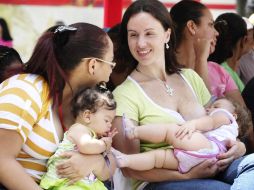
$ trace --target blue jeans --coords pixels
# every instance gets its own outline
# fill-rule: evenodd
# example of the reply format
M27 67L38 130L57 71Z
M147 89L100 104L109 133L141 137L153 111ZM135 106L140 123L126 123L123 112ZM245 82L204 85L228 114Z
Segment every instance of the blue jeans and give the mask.
M231 164L225 171L221 173L214 179L197 179L181 181L172 181L152 183L148 184L143 190L180 190L178 189L185 190L227 190L249 190L254 189L254 154L251 154L244 157L238 159L231 163Z
M0 184L0 190L7 190L5 187Z

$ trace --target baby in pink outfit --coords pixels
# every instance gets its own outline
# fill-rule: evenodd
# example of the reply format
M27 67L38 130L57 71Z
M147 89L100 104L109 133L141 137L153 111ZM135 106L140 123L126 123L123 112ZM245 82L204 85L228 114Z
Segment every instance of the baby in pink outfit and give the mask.
M212 158L216 161L219 153L228 151L226 145L229 141L236 141L238 134L238 124L241 126L242 122L237 124L236 120L238 115L244 115L248 118L247 110L236 104L236 107L233 103L226 99L217 99L207 110L208 115L194 120L188 121L181 125L173 124L165 124L134 126L130 120L125 118L123 122L126 137L130 139L139 139L154 143L165 142L173 146L173 153L170 148L165 150L161 149L157 149L147 152L129 155L120 152L114 149L112 151L116 158L119 167L128 167L132 169L141 171L148 170L155 168L163 168L179 170L182 174L188 172L191 168L204 161L205 159Z

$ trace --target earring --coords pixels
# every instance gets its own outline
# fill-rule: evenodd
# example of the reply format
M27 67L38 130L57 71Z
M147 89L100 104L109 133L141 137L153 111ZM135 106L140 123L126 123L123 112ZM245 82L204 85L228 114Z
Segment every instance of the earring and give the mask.
M170 44L166 43L165 44L166 49L169 49L169 45Z

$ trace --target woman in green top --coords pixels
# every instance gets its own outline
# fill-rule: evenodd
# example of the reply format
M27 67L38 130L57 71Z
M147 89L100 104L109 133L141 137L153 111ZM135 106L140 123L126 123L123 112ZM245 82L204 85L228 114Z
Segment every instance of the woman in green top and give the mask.
M119 133L115 137L113 144L115 148L125 153L130 154L146 151L157 148L164 148L170 150L173 157L170 145L164 143L152 144L137 140L128 140L124 135L121 125L123 112L132 120L135 125L139 125L157 123L180 123L179 113L183 116L185 120L200 117L202 105L209 103L210 95L202 79L192 69L181 69L175 58L175 45L174 28L169 13L163 4L156 0L151 1L143 0L137 0L126 10L121 24L120 35L120 46L115 54L120 57L124 57L126 61L119 66L129 68L134 68L128 78L119 86L114 90L114 96L117 103L116 117L113 122L113 127L117 128ZM180 189L184 190L197 189L222 189L229 190L235 175L225 180L230 180L231 182L226 182L210 179L205 179L182 181L181 180L212 177L219 171L223 170L229 165L236 170L240 161L232 161L244 154L245 150L243 143L239 142L233 144L228 144L229 151L218 156L219 161L214 165L214 160L208 160L195 167L186 174L181 174L177 171L162 169L154 169L147 171L137 171L126 168L122 170L126 176L138 180L133 185L133 189L141 188L142 185L145 189L158 189L162 190L167 189ZM243 176L239 174L238 181L242 181ZM246 183L242 184L249 185L247 188L254 184ZM225 174L232 171L227 170ZM238 186L238 183L233 184Z

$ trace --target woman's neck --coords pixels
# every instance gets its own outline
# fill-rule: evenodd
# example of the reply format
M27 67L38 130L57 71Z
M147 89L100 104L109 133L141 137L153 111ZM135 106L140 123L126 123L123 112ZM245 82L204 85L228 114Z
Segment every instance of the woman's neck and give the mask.
M91 83L87 82L84 81L84 77L85 79L86 77L88 82L90 79L90 78L88 75L87 77L84 71L82 78L81 78L77 75L69 78L69 83L70 84L66 83L63 91L62 102L62 110L64 123L67 128L72 124L74 123L74 117L73 119L70 109L71 111L71 101L75 93L79 90L84 87L88 87L92 85Z
M237 71L237 70L239 66L239 61L241 57L243 54L242 50L243 52L243 50L241 46L241 41L239 41L236 46L233 50L232 55L232 57L231 57L226 60L228 65L231 66L229 67L235 71Z
M167 76L165 68L165 60L163 64L159 63L155 64L153 64L150 66L144 66L140 64L139 63L136 69L136 71L144 76L148 77L146 78L155 79L159 79L165 81L166 81L166 76Z
M191 41L192 40L187 40L183 42L178 46L178 47L176 51L176 57L179 64L185 66L185 67L194 69L195 67L196 58L194 49L193 44Z
M227 63L230 68L235 71L237 71L239 63L239 61L234 57L230 57L232 58L227 59Z

